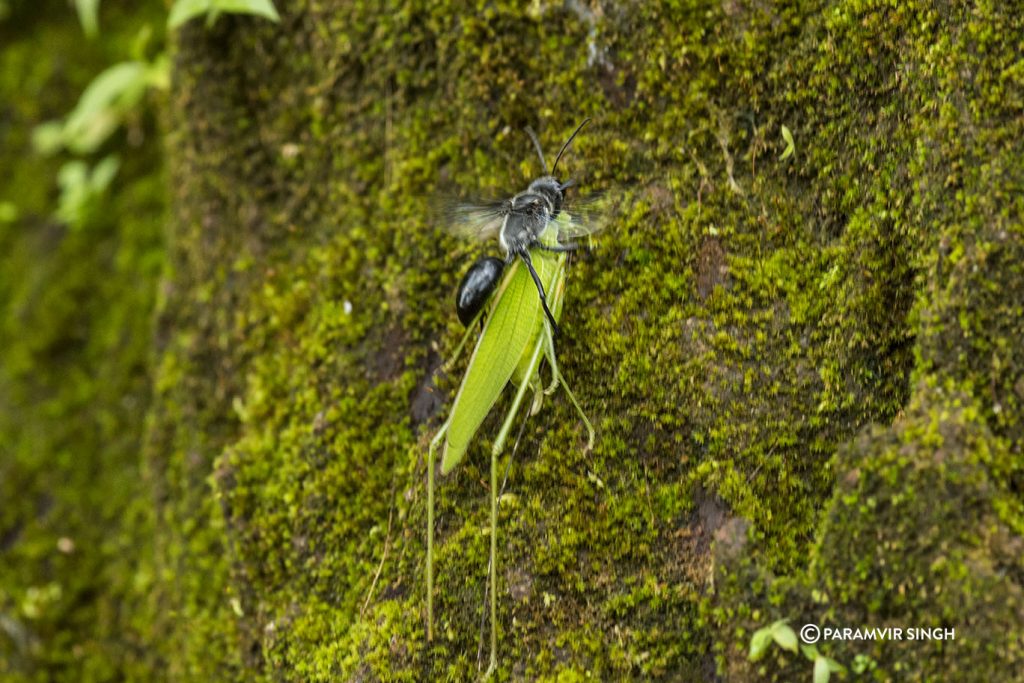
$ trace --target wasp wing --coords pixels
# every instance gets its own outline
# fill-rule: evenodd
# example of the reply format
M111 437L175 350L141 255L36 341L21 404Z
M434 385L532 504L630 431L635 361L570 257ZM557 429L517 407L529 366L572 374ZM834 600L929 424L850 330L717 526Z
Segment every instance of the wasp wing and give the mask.
M610 195L603 193L594 193L567 203L556 222L558 229L558 238L560 243L567 243L583 237L589 236L601 231L607 226L615 207Z
M447 230L463 238L481 241L491 240L498 236L506 216L510 209L510 204L507 200L501 201L480 201L445 199L440 209L438 219Z

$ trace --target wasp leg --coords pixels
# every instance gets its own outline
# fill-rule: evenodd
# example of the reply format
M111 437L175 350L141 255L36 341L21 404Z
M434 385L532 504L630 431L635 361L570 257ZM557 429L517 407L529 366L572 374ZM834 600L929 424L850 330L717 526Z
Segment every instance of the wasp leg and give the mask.
M534 281L538 291L544 312L552 327L553 334L556 338L560 333L558 325L549 309L543 285L533 265L528 252L524 249L519 254L525 263Z
M575 251L581 248L581 246L575 242L566 244L553 245L549 245L539 242L533 246L545 251L559 253L566 253Z

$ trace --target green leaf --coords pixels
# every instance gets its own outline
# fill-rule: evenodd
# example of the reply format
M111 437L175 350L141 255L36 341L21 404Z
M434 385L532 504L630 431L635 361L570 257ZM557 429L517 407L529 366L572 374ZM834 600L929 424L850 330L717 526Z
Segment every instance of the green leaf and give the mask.
M791 132L786 125L781 125L781 133L787 145L780 157L779 160L784 160L795 153L795 143Z
M174 30L190 20L203 15L207 15L207 26L211 25L219 13L245 14L262 17L276 23L281 20L272 0L176 0L168 16L168 29Z
M751 639L748 657L749 661L755 662L761 659L766 652L768 647L772 641L772 625L756 630Z
M100 0L74 0L74 5L84 32L88 38L92 38L99 34L99 6Z
M79 160L73 160L64 164L58 172L58 184L64 189L83 187L87 186L88 167L85 161Z
M188 21L194 18L207 13L210 8L210 0L176 0L169 13L168 20L168 29L173 30L179 27Z
M168 90L170 86L170 59L166 52L162 52L155 57L154 61L149 64L146 75L147 84L152 87L159 90Z
M0 224L8 223L12 223L18 219L19 215L18 207L12 202L6 201L0 201Z
M79 18L80 23L86 36L93 39L99 32L99 6L100 0L72 0Z
M862 654L858 654L854 659L851 668L854 673L861 674L868 670L872 667L873 661L869 656Z
M166 54L161 54L151 63L140 61L126 61L111 66L96 76L81 95L77 104L64 121L50 121L37 126L33 131L33 145L37 152L44 155L52 155L65 147L77 154L89 154L97 150L123 122L127 114L139 105L149 88L167 89L169 85L169 60Z
M119 169L120 163L116 156L107 156L98 163L93 169L89 178L89 187L92 194L97 195L103 193L109 186Z
M57 209L55 213L57 219L66 224L74 227L83 223L89 196L88 187L88 166L83 160L74 160L64 164L58 172L57 180L61 190Z
M50 156L60 151L64 145L64 124L60 121L50 121L37 125L32 132L32 144L37 153L46 156Z
M820 657L814 661L813 676L813 683L828 683L831 673L827 658L823 657Z
M61 190L57 209L55 213L57 219L76 229L81 228L89 221L101 195L106 191L116 174L119 167L119 160L113 156L103 158L92 170L83 160L73 160L63 165L59 171L57 180Z
M263 17L275 23L279 23L280 19L272 0L211 0L212 8L224 13L246 14Z
M137 31L131 42L129 50L129 54L132 60L143 61L146 59L146 51L153 36L153 28L150 23L146 23Z
M783 623L774 627L772 633L773 638L779 646L794 653L798 653L798 640L796 635L792 628Z
M87 154L96 150L113 132L120 124L126 111L134 107L143 97L150 82L150 65L136 60L115 64L98 75L85 90L64 124L63 136L65 145L76 153Z

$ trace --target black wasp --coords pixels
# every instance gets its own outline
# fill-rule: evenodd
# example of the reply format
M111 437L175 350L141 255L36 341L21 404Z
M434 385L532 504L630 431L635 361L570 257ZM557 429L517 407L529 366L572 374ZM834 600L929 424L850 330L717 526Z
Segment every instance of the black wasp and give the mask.
M590 122L589 117L580 124L562 146L549 173L539 140L530 127L525 129L535 148L546 174L532 181L526 189L509 199L485 204L462 204L456 207L452 217L454 230L481 239L493 239L496 235L505 258L485 257L473 264L461 281L456 298L456 307L460 321L468 326L487 301L500 280L505 267L520 257L528 269L537 288L544 312L556 336L560 330L548 306L545 291L531 260L530 250L534 248L555 252L570 252L580 247L573 239L591 234L598 229L594 204L596 197L590 197L572 211L569 220L558 220L558 244L545 244L540 238L547 228L562 212L567 190L575 185L574 180L559 181L555 175L560 159L578 133Z

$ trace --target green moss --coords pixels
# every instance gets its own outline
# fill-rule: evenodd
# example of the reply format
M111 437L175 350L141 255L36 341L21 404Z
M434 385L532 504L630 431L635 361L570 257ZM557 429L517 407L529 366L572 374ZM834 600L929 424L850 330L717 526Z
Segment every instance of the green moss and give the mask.
M1003 21L996 7L980 7L970 17L851 4L847 12L834 14L829 25L832 45L896 52L902 69L893 71L877 125L912 101L923 104L901 127L885 127L891 170L881 176L890 187L885 195L898 201L889 209L861 212L858 260L876 251L887 260L859 271L862 284L843 296L861 320L875 318L883 301L891 305L907 298L886 296L887 275L913 263L912 346L892 340L913 353L916 382L911 404L889 429L877 428L842 451L834 466L839 484L826 508L807 568L777 579L736 551L723 558L716 582L720 588L708 612L719 623L719 665L735 679L789 680L809 672L809 663L786 656L756 667L744 659L751 629L785 615L795 622L850 626L955 626L956 642L832 643L824 651L849 665L857 654L870 655L876 680L1002 680L1020 668L1022 651L1020 544L1020 424L1018 379L1021 375L1019 298L1022 292L1020 206L1010 190L1024 179L1015 153L1005 145L1019 90L988 74L1002 73L1014 39L978 29L985 23ZM986 75L964 90L959 76L967 71ZM879 153L866 152L859 162L875 173ZM865 348L863 337L845 332L850 349ZM919 235L900 249L891 244L902 233ZM868 368L873 376L887 371L884 365ZM857 379L834 371L848 386Z
M812 623L822 627L955 629L954 640L903 639L828 642L818 648L848 666L858 655L870 657L876 680L1003 680L1019 669L1024 658L1024 635L1020 615L1024 600L1021 584L1020 502L996 475L1011 459L1003 443L992 435L975 405L963 393L922 385L922 396L892 428L876 428L840 452L837 467L841 475L805 572L778 579L744 563L738 554L724 555L716 608L710 612L727 635L719 652L725 668L734 679L789 680L807 675L810 665L801 657L779 654L755 665L746 661L746 644L753 629L783 614L796 625ZM759 611L729 611L725 605L753 604Z
M752 629L785 615L820 616L811 595L827 595L837 619L874 619L882 595L918 578L938 557L907 545L946 525L957 534L947 576L950 596L1000 595L1005 605L978 603L991 617L991 635L1020 633L1011 606L1021 575L986 569L965 578L966 557L1019 543L1019 517L1007 492L1019 489L1019 344L1019 296L1020 203L1020 77L1013 17L996 7L937 11L918 3L849 2L763 8L707 2L571 11L559 4L435 6L300 3L287 9L281 26L225 16L212 30L190 25L179 38L173 107L174 279L161 313L161 376L148 447L162 486L162 558L172 576L161 596L188 618L168 621L168 649L182 652L180 678L366 679L463 680L474 676L487 558L486 455L503 403L481 431L480 443L439 492L437 567L438 640L429 648L423 639L424 451L459 377L435 372L459 336L450 299L472 250L440 232L426 198L450 185L507 194L536 172L521 125L532 124L550 149L585 114L598 122L577 140L565 167L585 189L606 187L627 197L596 250L573 263L559 351L563 371L600 431L596 449L585 456L572 408L555 398L530 423L513 464L499 534L500 679L691 679L719 669L733 681L758 677L743 656ZM956 657L964 672L984 658L978 649L872 650L880 677L929 676ZM910 600L892 606L894 618L940 618L954 602ZM868 539L892 533L887 580L875 587ZM915 512L902 527L864 505L873 496ZM961 470L933 466L936 432ZM790 678L806 670L784 660L764 665L765 674ZM794 132L797 154L781 162L783 123ZM928 506L920 492L935 488L948 499ZM974 506L965 520L950 518L958 501ZM864 441L854 437L873 422L882 426ZM1016 662L1010 648L990 666ZM844 484L857 467L861 484Z

